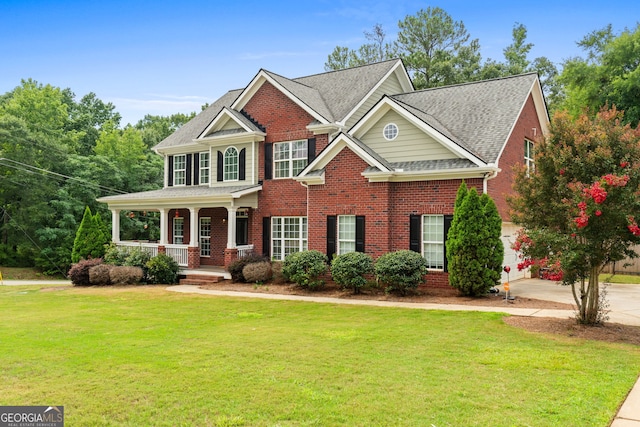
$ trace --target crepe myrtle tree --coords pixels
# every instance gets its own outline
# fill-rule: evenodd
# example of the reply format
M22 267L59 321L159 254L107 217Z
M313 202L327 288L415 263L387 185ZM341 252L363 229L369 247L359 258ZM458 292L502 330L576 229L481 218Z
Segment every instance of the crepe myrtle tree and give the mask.
M536 263L550 270L550 278L571 286L578 312L577 318L580 323L594 325L606 320L605 303L599 289L598 275L608 263L638 256L633 249L640 239L640 128L633 129L628 125L622 125L623 113L613 108L601 110L593 119L583 115L574 120L565 112L558 113L553 117L549 137L535 143L535 171L519 169L515 182L516 195L509 200L513 211L513 221L523 227L513 247L521 253L522 261L519 268L525 268Z

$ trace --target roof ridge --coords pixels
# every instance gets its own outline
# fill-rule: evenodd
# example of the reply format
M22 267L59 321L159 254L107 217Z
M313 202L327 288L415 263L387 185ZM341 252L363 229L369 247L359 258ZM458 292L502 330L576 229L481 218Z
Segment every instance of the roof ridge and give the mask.
M365 64L360 65L352 67L345 68L337 70L331 70L320 73L317 73L293 78L290 80L296 80L323 75L325 75L352 70L355 70L360 68L383 64L384 63L398 61L402 60L399 58L395 58L382 61Z
M459 87L492 82L517 78L519 78L531 75L538 75L538 73L534 71L530 72L524 73L514 75L499 77L489 79L473 81L453 84L422 89L409 92L400 93L392 95L393 96L405 95L437 90L440 89Z

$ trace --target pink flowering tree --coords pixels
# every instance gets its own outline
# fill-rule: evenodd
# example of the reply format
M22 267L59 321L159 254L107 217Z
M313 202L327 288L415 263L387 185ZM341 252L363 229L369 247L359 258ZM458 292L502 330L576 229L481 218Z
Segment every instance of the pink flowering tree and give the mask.
M594 119L583 116L574 121L565 113L555 114L547 140L535 143L535 172L520 170L514 185L517 195L510 199L513 221L523 227L513 247L522 254L521 269L536 264L549 270L550 278L571 286L578 311L578 320L585 324L597 324L604 320L603 303L600 293L598 275L608 263L638 256L633 249L640 241L640 128L634 129L621 125L622 113L614 109L601 111Z

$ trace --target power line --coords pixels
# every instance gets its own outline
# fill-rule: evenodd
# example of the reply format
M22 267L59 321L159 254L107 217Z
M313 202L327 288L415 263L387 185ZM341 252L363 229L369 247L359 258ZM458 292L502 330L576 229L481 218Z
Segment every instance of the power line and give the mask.
M7 158L0 158L0 164L18 170L34 174L39 173L40 175L44 175L48 174L53 176L59 180L70 180L94 187L111 194L127 194L127 192L105 186L78 178L54 172ZM14 163L23 167L14 166L16 165L7 164L7 162Z

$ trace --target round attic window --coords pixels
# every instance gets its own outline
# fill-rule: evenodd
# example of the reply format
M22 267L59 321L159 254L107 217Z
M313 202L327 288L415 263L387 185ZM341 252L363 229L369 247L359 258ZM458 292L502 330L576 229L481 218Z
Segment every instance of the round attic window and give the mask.
M390 141L395 139L398 135L398 129L397 125L393 123L389 123L384 127L383 131L383 135L385 139Z

